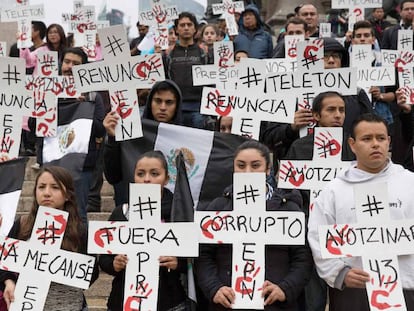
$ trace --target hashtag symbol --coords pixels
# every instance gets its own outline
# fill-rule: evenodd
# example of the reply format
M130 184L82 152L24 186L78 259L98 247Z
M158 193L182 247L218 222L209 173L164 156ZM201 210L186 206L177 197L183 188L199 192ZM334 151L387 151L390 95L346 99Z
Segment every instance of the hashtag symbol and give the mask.
M86 20L87 18L88 20L93 17L94 13L92 10L87 10L85 13Z
M259 196L259 190L257 189L253 189L253 187L254 186L250 185L250 190L245 184L244 187L244 191L243 191L236 193L236 200L240 200L243 199L245 200L245 204L248 204L248 199L251 198L254 204L256 202L255 198Z
M218 50L218 54L220 57L224 56L228 54L228 50L227 46L223 45L219 46Z
M125 45L125 42L121 42L121 39L117 39L113 34L113 40L112 42L110 37L107 37L108 43L105 47L110 49L109 53L111 53L115 56L117 56L116 52L118 49L121 53L123 52L122 47L123 46Z
M368 194L367 196L367 200L368 202L364 204L362 204L362 207L369 207L366 209L362 211L365 212L369 212L371 217L372 215L373 217L373 212L376 212L377 216L379 213L379 211L384 209L384 207L378 206L383 202L379 201L376 201L376 200L375 196L372 196L373 201L372 203Z
M133 212L139 212L140 214L140 219L143 219L143 212L145 211L149 211L151 216L153 215L153 210L155 210L157 208L152 206L158 202L156 201L152 201L150 197L149 196L147 201L143 201L141 197L142 196L139 196L138 201L138 203L133 204L133 207L138 207L138 209L134 209Z
M240 80L245 80L247 81L241 83L243 84L247 84L247 88L248 86L250 89L251 84L255 83L256 87L260 81L262 81L263 80L258 78L262 75L260 74L261 73L257 74L254 68L248 67L247 72L247 76L241 77L240 76ZM252 73L251 71L252 69Z
M407 36L402 36L400 43L402 47L404 47L408 46L411 42L411 37Z
M359 50L355 56L356 59L358 60L362 60L366 59L367 55L366 51L360 50Z
M9 86L11 83L11 81L14 81L16 85L19 81L21 81L20 77L19 79L20 74L17 70L16 66L14 66L14 71L12 71L11 66L12 65L8 64L8 71L2 73L6 75L6 76L1 79L6 80L7 80Z
M314 66L318 60L317 55L312 54L311 50L308 55L308 56L305 57L302 61L306 67L308 70L310 65Z
M51 240L51 244L54 244L59 238L60 240L60 236L55 234L56 232L60 231L60 228L55 227L55 223L54 220L50 226L49 226L47 221L45 221L45 226L38 229L36 232L41 234L38 236L38 240L42 241L42 244L46 244L47 241Z
M336 146L334 142L334 141L331 140L327 142L325 141L320 142L320 144L318 148L318 153L321 157L326 158L330 155L335 151L336 151Z

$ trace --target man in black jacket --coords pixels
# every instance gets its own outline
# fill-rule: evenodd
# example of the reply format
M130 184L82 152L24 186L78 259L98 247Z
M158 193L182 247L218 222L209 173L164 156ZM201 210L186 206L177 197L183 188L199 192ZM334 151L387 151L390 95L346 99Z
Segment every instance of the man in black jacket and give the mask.
M205 128L206 116L200 114L200 108L202 92L202 86L193 86L192 69L193 65L207 64L207 54L196 43L194 39L197 29L197 22L196 17L191 13L183 11L175 21L175 28L179 39L173 50L166 56L165 63L166 73L167 77L175 82L181 90L182 94L182 103L183 125L198 128Z

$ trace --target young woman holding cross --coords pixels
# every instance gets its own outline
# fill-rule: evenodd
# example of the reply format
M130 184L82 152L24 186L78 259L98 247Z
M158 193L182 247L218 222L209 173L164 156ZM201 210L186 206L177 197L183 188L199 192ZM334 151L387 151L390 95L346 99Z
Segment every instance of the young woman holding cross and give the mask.
M159 281L158 304L157 310L161 311L172 310L178 311L186 309L186 295L180 279L181 273L187 273L187 260L184 258L179 258L171 256L161 256L159 259ZM135 183L148 183L161 185L161 221L170 222L171 218L171 211L173 195L166 187L169 179L168 166L162 151L150 151L141 155L136 162L134 177ZM128 260L127 254L120 254L116 255L102 255L98 258L101 269L109 274L114 276L112 283L112 289L107 303L108 311L112 311L123 310L124 300L125 270ZM129 204L123 204L116 206L108 220L113 221L127 221L129 214Z
M19 217L15 222L7 237L23 240L30 239L37 214L39 206L44 206L65 211L69 213L69 215L62 244L62 249L73 252L87 254L87 231L80 218L75 196L73 179L69 171L61 167L53 166L45 166L40 171L36 178L33 193L35 199L29 214ZM52 282L44 306L44 310L82 310L86 305L86 303L82 289L56 283ZM3 296L8 308L15 298L14 294L17 277L16 273L0 270L0 285L4 285ZM99 270L96 262L91 280L91 284L98 278Z
M312 266L312 259L309 248L305 246L282 246L270 245L265 247L265 282L261 287L265 310L298 310L298 298L308 280ZM226 308L232 308L235 298L235 292L231 286L232 272L232 245L219 244L201 244L199 257L196 263L196 274L199 286L209 301L209 310L222 310ZM268 148L255 140L249 140L240 145L234 155L234 172L243 173L270 173L270 153ZM266 210L287 211L301 211L302 199L299 192L295 190L290 192L279 189L274 189L267 183L266 204ZM206 210L213 211L228 211L233 210L233 187L229 186L224 191L222 196L215 199L207 206Z

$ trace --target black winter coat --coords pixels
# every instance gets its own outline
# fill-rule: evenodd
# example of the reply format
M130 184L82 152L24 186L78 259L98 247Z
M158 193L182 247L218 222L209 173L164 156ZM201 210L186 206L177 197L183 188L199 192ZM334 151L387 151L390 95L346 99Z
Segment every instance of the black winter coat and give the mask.
M271 305L265 307L265 310L297 310L297 298L308 281L312 267L312 258L308 245L304 246L265 246L265 279L279 286L284 292L286 296L286 302L281 302L277 301ZM199 285L210 302L209 310L226 310L220 305L213 303L214 296L221 286L231 286L232 256L232 245L223 245L201 244L199 257L196 261L195 269L198 279ZM276 189L271 199L267 201L267 210L278 211L301 211L302 199L299 192L295 190L289 192L281 189ZM206 210L215 211L215 210L226 211L233 209L233 199L232 186L225 188L223 196L216 199L207 206Z
M178 258L178 269L169 271L164 267L160 267L159 272L159 281L158 304L157 310L164 311L174 307L185 301L186 295L180 279L181 273L185 273L187 268L187 261L183 258ZM109 274L114 276L110 295L106 306L113 311L123 311L125 277L125 270L118 272L115 271L113 267L113 261L116 255L99 255L99 264L102 270ZM164 221L169 222L171 214L171 208L173 195L168 189L164 188L163 191L161 206L161 217ZM127 219L123 212L122 205L115 207L109 219L111 221L127 221Z

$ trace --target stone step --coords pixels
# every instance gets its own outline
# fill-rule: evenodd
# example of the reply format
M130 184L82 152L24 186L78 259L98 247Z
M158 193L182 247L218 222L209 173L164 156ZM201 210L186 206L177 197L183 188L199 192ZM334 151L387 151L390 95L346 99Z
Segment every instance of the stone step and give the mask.
M99 277L89 289L84 292L86 300L87 300L88 306L89 311L100 311L107 310L106 305L111 289L113 277L102 271L100 271Z
M113 277L100 270L99 277L89 289L85 291L85 295L88 305L88 311L103 311L107 310L106 303L111 289ZM32 206L34 198L33 191L35 183L35 179L38 173L39 169L33 169L32 165L36 163L35 157L29 157L26 165L25 176L25 181L24 181L16 216L20 216L29 212ZM101 192L101 212L92 213L88 213L88 220L98 220L107 221L114 207L113 192L114 194L113 187L104 179L103 186Z

